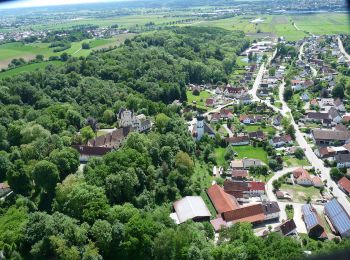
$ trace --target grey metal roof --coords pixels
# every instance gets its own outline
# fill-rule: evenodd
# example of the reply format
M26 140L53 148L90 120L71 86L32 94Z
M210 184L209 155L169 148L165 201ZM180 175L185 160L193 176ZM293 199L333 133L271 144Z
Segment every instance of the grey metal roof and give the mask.
M325 210L326 214L329 218L334 226L340 234L341 235L350 230L350 218L343 207L341 205L336 199L332 199L332 200L328 202L325 206Z
M205 203L201 197L199 196L187 196L177 201L173 204L175 211L178 217L179 223L182 223L190 219L192 219L198 217L211 217L211 215Z

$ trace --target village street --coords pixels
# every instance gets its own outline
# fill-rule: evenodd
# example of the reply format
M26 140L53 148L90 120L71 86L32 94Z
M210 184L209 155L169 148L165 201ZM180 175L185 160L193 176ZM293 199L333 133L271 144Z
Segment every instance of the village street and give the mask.
M290 114L289 118L296 131L295 135L296 137L296 141L300 147L304 150L305 155L308 160L315 169L320 171L322 180L326 180L329 187L333 187L333 194L343 206L350 215L350 203L347 198L346 193L342 192L335 182L331 179L330 174L330 169L324 166L324 162L316 156L312 149L310 145L306 140L303 133L299 130L299 125L295 123L294 119ZM287 104L283 99L284 87L285 85L284 82L280 85L279 93L280 99L282 103L282 109L279 109L271 104L268 106L272 106L275 111L280 111L283 116L288 116L290 110ZM255 98L256 96L259 102L260 99L256 95L257 88L254 89L255 93ZM254 96L254 93L251 94Z
M306 43L307 42L303 42L301 46L300 47L298 57L298 58L301 62L304 55L304 47ZM317 70L309 64L306 65L310 65L309 66L312 72L314 78L315 77L317 76Z
M342 42L339 36L338 37L338 45L341 52L346 58L349 62L350 60L350 56L345 50Z

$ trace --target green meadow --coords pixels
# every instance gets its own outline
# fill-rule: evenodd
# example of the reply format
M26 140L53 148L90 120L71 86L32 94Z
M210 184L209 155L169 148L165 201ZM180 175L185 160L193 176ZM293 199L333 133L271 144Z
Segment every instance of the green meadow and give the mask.
M71 43L71 47L65 51L59 52L55 52L49 47L49 43L36 43L26 44L19 42L9 43L0 45L0 68L6 68L13 58L24 58L25 60L29 60L34 59L36 55L40 54L47 58L51 56L58 56L65 52L73 56L78 57L86 56L90 54L92 50L97 50L103 48L107 48L113 46L117 46L124 42L125 38L130 38L135 36L135 34L123 34L112 38L106 39L98 39L84 40L79 42L75 42ZM81 46L83 42L88 42L90 45L90 49L81 50Z
M57 66L60 66L64 64L63 62L59 61L46 61L48 62L43 62L30 64L19 67L9 70L2 72L0 72L0 79L6 78L7 77L17 75L23 72L29 72L44 68L50 64Z

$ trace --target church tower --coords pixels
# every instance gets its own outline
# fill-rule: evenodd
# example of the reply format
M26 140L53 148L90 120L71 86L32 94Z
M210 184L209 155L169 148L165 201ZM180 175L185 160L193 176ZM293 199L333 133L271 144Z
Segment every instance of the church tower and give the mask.
M196 133L197 131L197 141L201 140L202 136L203 138L204 132L204 117L202 115L198 115L200 116L197 116Z

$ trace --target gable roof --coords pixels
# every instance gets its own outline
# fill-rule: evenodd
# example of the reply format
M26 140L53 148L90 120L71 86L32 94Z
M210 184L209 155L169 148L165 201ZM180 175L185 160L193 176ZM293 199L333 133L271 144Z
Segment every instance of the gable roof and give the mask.
M330 140L341 141L345 141L349 139L350 137L350 132L348 131L339 131L320 129L314 129L313 128L312 133L315 139L320 140Z
M265 220L265 217L263 209L262 204L253 204L255 205L250 205L243 207L237 209L232 211L223 213L223 217L225 221L231 221L235 223L240 222L248 222L253 223Z
M224 191L219 185L215 184L209 188L207 189L207 193L216 210L219 214L239 208L239 205L234 197L232 197L228 194L224 192Z
M315 209L311 204L306 204L302 206L302 212L305 224L308 231L309 231L314 227L318 225L322 226L321 222Z
M268 202L263 202L262 205L265 216L266 215L272 214L280 212L280 208L277 202L275 201L266 201Z
M249 175L248 170L241 170L236 169L232 170L231 174L232 178L247 178Z
M294 230L296 229L296 225L293 219L289 219L291 220L288 220L279 226L280 229L283 235L287 235L288 234Z
M348 178L344 177L343 177L338 181L338 185L342 187L340 188L342 188L348 193L350 193L350 180Z
M349 216L343 207L338 201L338 200L334 198L327 203L325 205L325 212L328 217L338 232L342 235L349 231L350 229L350 218Z
M180 223L182 223L190 219L192 219L198 217L211 217L211 215L206 205L203 200L200 196L187 196L173 203L174 208Z
M334 157L336 162L339 163L345 163L350 162L350 154L337 154L339 155L335 155L335 157Z

